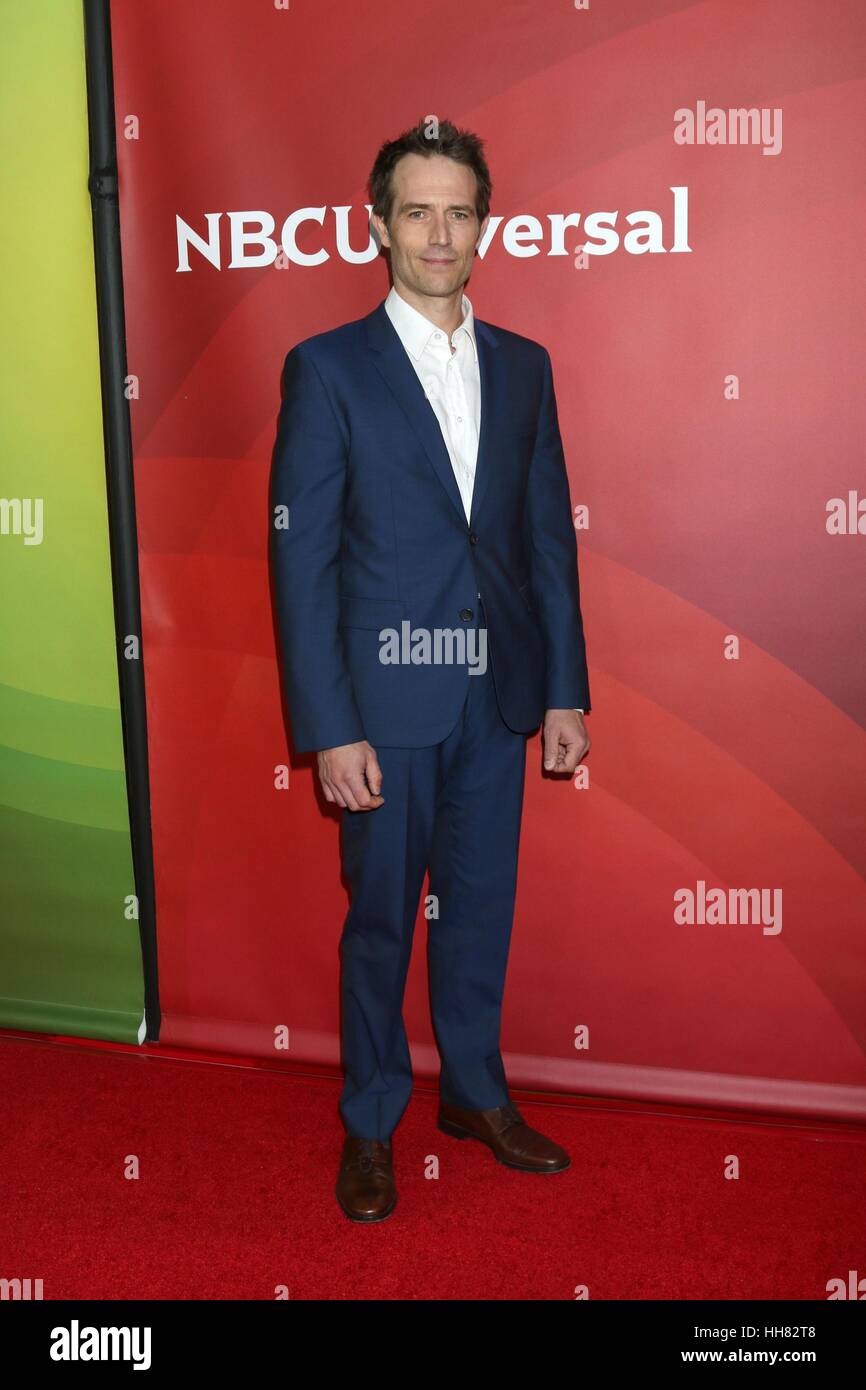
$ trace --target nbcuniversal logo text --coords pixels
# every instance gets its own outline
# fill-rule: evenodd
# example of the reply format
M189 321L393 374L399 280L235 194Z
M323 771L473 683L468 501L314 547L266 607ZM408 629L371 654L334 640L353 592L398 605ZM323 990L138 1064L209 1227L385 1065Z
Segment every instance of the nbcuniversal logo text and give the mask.
M218 269L259 269L278 262L311 268L331 260L332 250L343 261L357 266L375 260L381 250L368 219L372 206L366 204L368 242L361 250L352 246L349 225L352 205L305 207L292 211L283 221L276 239L276 221L268 211L256 210L205 213L198 229L176 214L177 272L192 271L190 254ZM545 214L548 226L538 217L522 214L506 219L492 215L477 251L482 260L493 243L499 240L505 253L519 259L545 254L550 257L573 257L578 252L594 256L607 256L621 249L631 255L692 252L688 239L688 187L672 185L673 200L669 215L646 209L623 214L618 210ZM321 229L317 249L302 251L298 244L299 230L313 225Z

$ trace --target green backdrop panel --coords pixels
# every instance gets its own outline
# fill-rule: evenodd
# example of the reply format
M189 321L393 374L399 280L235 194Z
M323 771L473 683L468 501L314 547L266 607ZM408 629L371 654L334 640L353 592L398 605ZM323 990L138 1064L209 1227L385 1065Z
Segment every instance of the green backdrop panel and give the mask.
M4 12L0 91L0 150L4 171L5 214L0 225L4 325L0 380L0 915L0 1027L137 1042L143 1035L143 978L137 919L129 905L134 886L116 663L100 394L88 157L84 40L81 7L66 0L9 8Z

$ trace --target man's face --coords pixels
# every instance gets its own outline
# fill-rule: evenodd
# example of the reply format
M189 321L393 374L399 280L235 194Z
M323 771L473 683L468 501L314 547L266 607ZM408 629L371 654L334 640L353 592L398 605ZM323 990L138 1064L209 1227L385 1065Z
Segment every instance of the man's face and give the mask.
M461 289L471 273L475 248L486 228L489 217L480 226L475 208L476 178L471 168L439 154L428 156L408 153L399 160L392 174L393 198L389 229L374 213L373 220L383 246L390 247L393 281L421 296L448 297Z

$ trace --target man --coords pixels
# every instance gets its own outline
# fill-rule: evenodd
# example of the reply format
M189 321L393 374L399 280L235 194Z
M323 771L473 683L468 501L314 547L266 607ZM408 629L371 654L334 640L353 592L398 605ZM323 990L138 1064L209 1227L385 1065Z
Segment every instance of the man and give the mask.
M571 1161L562 1148L528 1126L510 1099L499 1046L501 1009L514 905L527 736L543 722L544 767L570 775L590 747L582 715L590 706L573 521L548 352L529 339L476 319L464 289L489 216L491 182L479 138L448 123L427 123L381 146L370 179L374 227L390 258L393 289L372 314L299 343L286 356L270 500L278 625L296 750L315 751L324 797L341 808L341 855L351 899L340 942L344 1083L339 1110L346 1130L335 1192L351 1220L382 1220L397 1202L391 1137L411 1094L412 1072L402 1013L404 988L424 872L430 870L428 954L432 1020L441 1062L439 1128L451 1136L479 1138L506 1165L532 1172L561 1172Z

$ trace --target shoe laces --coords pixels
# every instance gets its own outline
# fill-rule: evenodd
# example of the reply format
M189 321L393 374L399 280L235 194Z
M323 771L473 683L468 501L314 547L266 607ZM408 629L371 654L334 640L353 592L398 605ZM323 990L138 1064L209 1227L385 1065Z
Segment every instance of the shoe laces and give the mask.
M358 1168L363 1172L368 1173L373 1171L382 1161L377 1152L380 1141L373 1139L361 1138L357 1155Z
M513 1102L509 1101L501 1107L501 1113L504 1120L503 1129L507 1128L514 1124L524 1124L525 1120Z

